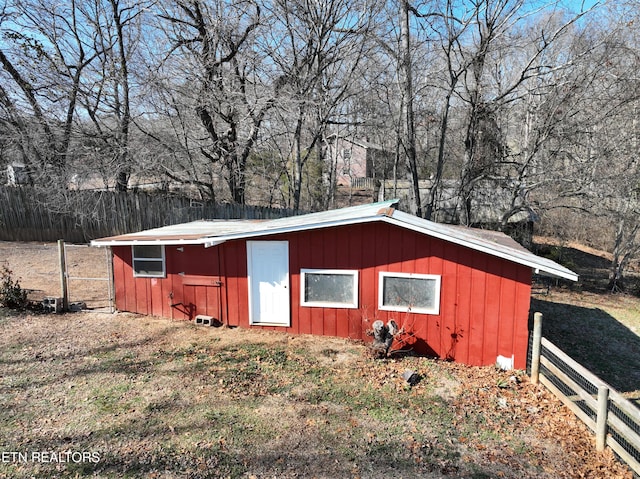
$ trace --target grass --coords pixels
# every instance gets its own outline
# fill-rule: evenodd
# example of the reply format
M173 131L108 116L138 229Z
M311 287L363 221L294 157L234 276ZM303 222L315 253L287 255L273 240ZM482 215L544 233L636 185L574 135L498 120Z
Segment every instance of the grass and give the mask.
M640 325L640 312L637 308L640 301L618 295L607 298L600 297L597 301L589 301L589 296L584 294L551 293L548 297L538 298L533 301L532 308L543 313L543 335L574 359L619 391L633 398L640 397L640 337L637 332Z
M627 294L611 294L607 288L611 256L606 253L576 244L565 246L551 246L543 244L539 252L556 259L580 274L579 283L564 282L552 288L549 294L534 295L531 308L544 314L543 325L543 335L570 356L616 389L632 399L640 399L640 301L640 264L636 261L627 269L626 282L628 289Z
M571 421L546 393L526 383L509 383L509 374L490 368L472 368L420 358L380 361L369 358L363 345L331 338L301 337L236 329L196 328L190 324L126 315L87 314L52 316L11 316L0 320L0 401L0 451L93 454L99 461L0 461L0 478L151 477L175 478L242 477L434 477L570 477L562 472L571 456L584 471L583 455L565 450L555 452L556 444L541 432L532 433L527 401L535 401L542 414L561 417L563 430ZM401 377L406 368L416 371L423 380L410 388ZM615 463L609 456L593 453L589 460L605 463L615 478ZM501 397L510 410L495 407ZM492 459L498 456L510 462L509 467ZM585 435L578 424L576 436Z
M511 373L419 358L372 361L361 344L335 339L233 329L197 328L192 325L132 315L83 314L50 316L28 316L0 309L0 454L12 452L61 454L67 452L90 454L88 461L7 460L0 455L0 478L148 478L350 478L516 478L631 477L609 452L596 453L591 433L544 388L532 386L522 374L515 383ZM640 390L639 365L640 301L632 296L603 294L602 278L608 263L596 255L565 247L557 258L580 270L581 284L567 288L553 288L549 296L537 296L532 307L545 313L544 330L546 336L629 396ZM422 380L411 388L401 378L407 368L417 372Z
M118 342L106 348L99 337L81 344L64 344L65 324L56 323L46 335L58 345L53 351L33 338L15 334L3 344L1 360L8 366L2 379L3 400L7 406L0 413L3 450L99 451L100 463L68 464L61 468L39 463L6 465L8 477L31 476L49 477L52 471L63 477L96 473L104 477L144 477L159 473L200 477L236 477L253 470L285 474L293 457L298 465L322 462L339 476L351 473L353 460L361 460L375 468L406 467L416 469L401 440L402 428L383 428L382 420L395 414L389 390L381 388L378 392L361 377L356 378L341 368L328 368L320 362L332 360L322 354L318 360L308 349L292 349L285 344L235 343L221 345L219 338L165 342L162 336L156 337L154 330L130 331L139 337L133 347L122 334ZM43 336L44 317L29 318L29 326L17 318L3 325L8 328L22 327L36 336ZM360 442L364 430L374 425L376 440ZM344 442L340 433L348 430L354 442ZM182 333L190 327L171 325ZM372 460L384 451L384 460Z

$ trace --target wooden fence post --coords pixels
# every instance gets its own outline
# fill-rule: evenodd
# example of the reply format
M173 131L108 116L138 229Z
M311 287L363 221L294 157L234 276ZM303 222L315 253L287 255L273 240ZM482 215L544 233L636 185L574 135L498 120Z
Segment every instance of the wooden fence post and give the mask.
M106 247L106 254L108 277L108 285L109 307L109 312L114 314L115 310L115 282L114 275L113 260L114 256L112 247Z
M606 446L607 424L609 390L607 386L598 386L598 393L597 417L596 422L596 447L597 451L603 451Z
M67 276L66 265L65 244L64 240L58 240L58 249L59 257L61 289L62 305L62 311L68 311L69 307L68 292Z
M541 349L542 327L542 321L543 315L539 312L535 312L534 314L533 337L531 367L531 380L532 384L538 384L539 380L539 373Z

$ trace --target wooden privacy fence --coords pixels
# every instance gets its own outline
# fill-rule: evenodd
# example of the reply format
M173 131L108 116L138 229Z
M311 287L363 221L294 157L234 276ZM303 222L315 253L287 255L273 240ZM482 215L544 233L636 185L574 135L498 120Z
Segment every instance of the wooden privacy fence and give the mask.
M204 219L269 219L297 214L294 210L244 205L196 201L185 197L137 192L54 190L49 191L28 186L14 187L0 186L0 240L11 241L56 241L61 238L68 242L84 243L96 238L128 233L163 226Z
M551 391L585 423L596 434L596 448L601 451L608 445L635 473L640 476L640 409L603 381L571 358L541 335L542 314L536 313L534 319L533 341L531 347L531 379L533 384L542 383Z

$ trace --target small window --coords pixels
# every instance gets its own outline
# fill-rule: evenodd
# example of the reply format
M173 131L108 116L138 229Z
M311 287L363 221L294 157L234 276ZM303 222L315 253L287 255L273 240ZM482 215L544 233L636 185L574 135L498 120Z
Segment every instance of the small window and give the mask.
M165 277L165 270L164 245L133 245L133 262L134 276L139 277Z
M381 272L379 279L379 310L409 312L427 314L439 314L440 291L441 277L436 275Z
M301 306L322 307L353 308L358 308L358 272L355 270L321 270L303 269L301 272Z

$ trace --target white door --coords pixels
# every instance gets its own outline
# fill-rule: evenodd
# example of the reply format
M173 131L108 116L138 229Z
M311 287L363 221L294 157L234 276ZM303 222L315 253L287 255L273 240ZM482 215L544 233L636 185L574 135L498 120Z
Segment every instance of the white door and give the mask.
M290 326L289 264L288 259L288 241L247 241L249 300L249 319L251 325L267 325Z

